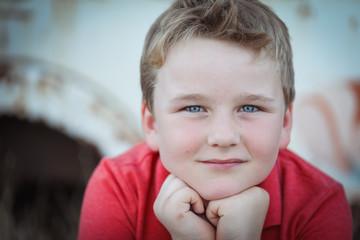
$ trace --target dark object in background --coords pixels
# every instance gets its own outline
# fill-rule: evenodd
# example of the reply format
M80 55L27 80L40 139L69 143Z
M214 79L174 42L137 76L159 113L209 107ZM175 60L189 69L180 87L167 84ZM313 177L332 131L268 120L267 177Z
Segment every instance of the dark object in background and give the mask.
M46 124L39 122L31 122L11 116L0 116L0 239L76 239L79 217L84 190L88 179L101 157L96 147L79 139L74 139L55 129L50 128Z

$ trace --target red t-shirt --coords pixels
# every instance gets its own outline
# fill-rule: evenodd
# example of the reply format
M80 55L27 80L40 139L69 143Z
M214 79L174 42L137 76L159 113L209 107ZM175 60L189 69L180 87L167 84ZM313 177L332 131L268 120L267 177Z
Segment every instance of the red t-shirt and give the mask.
M80 220L79 235L79 240L104 239L171 239L170 235L157 219L153 211L153 204L164 180L169 174L164 168L157 153L150 150L144 142L126 153L115 158L103 159L94 172L89 182L85 193ZM350 209L341 185L288 150L283 150L279 152L277 161L269 176L259 185L270 194L270 203L262 234L262 239L282 239L286 240L297 239L316 239L339 240L352 239L352 222Z

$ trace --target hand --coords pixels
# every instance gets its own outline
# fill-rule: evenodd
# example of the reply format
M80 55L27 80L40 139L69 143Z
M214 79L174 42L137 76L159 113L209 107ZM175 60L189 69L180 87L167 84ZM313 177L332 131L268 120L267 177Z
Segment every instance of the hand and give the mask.
M225 239L228 240L239 239L249 240L260 239L264 222L266 217L269 204L269 195L264 189L257 187L252 187L236 195L226 198L214 201L210 201L206 211L206 215L208 219L213 225L217 227L216 234L216 239L221 240Z
M213 226L199 215L204 213L205 211L204 205L202 200L198 193L185 184L183 181L171 174L170 174L164 182L156 199L153 208L156 216L169 232L173 239L199 239L210 240L215 239L215 230Z

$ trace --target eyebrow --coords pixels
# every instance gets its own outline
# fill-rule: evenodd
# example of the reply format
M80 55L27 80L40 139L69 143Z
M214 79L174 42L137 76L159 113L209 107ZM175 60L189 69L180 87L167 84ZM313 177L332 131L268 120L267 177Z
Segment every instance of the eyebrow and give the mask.
M236 100L244 100L244 99L249 101L253 101L268 102L270 103L275 101L275 99L270 97L268 97L262 94L243 93L242 93L236 97Z
M191 93L193 94L180 94L171 99L172 102L181 101L205 101L209 99L209 98L204 95L195 93Z
M270 103L275 101L275 99L266 96L261 94L257 94L249 93L245 92L247 93L242 93L235 97L234 101L244 101L242 100L251 101L268 102ZM194 93L192 94L180 94L171 99L172 102L183 101L206 101L210 99L210 98L206 96L201 94Z

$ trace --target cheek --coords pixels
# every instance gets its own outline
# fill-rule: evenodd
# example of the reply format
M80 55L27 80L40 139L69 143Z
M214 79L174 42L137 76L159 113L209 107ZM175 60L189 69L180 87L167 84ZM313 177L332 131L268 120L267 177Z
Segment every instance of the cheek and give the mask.
M193 124L190 124L185 121L179 123L176 121L171 121L167 120L169 121L165 121L160 125L163 126L159 129L159 138L160 154L164 165L170 165L177 164L180 162L184 162L195 154L200 145L202 141L201 134L199 131L200 127Z
M280 142L281 128L278 121L263 121L255 123L255 127L248 126L248 129L253 129L247 133L245 141L248 149L254 157L268 161L269 157L273 158L277 156L278 151Z
M190 150L196 143L200 141L201 135L201 126L199 126L190 121L181 121L174 119L169 119L163 122L161 126L163 126L159 131L159 140L166 146L187 152L192 150Z

